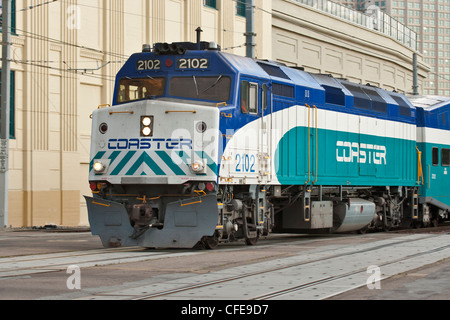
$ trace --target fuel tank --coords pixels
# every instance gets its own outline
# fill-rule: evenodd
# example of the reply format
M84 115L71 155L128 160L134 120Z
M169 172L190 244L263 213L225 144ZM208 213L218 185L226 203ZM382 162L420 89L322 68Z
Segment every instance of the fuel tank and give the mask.
M365 227L373 220L376 215L374 203L363 199L357 198L353 198L346 202L341 202L334 206L333 213L333 224L335 229L334 232L343 232L356 231L361 229Z

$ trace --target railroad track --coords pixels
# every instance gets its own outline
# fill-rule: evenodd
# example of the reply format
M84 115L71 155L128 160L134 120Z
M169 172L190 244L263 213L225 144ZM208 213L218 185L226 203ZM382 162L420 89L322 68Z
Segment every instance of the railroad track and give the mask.
M113 249L104 249L80 251L73 251L57 253L30 255L2 258L0 258L0 279L22 276L26 276L39 273L54 272L64 270L71 265L76 265L82 268L115 264L145 261L155 259L160 259L172 256L177 256L194 255L200 253L200 251L179 251L175 252L159 251L151 251L141 248L115 248Z
M253 253L291 246L296 253L289 256L282 255L262 261L250 263L250 258L241 265L233 267L222 266L219 271L210 271L190 272L189 267L174 277L154 277L144 280L138 285L132 284L116 288L101 288L96 291L91 289L85 295L76 297L83 299L121 299L138 300L187 299L204 300L208 299L255 300L290 299L324 299L360 286L364 286L371 275L367 273L369 266L376 266L380 269L379 280L385 279L396 274L421 267L450 257L450 234L440 233L401 234L387 237L377 235L334 235L323 237L317 236L305 237L279 236L262 241L259 245L252 247L239 244L221 246L216 250L148 250L140 248L125 248L101 249L20 256L0 259L0 280L19 278L47 272L65 271L69 265L76 265L83 269L83 274L92 267L145 261L178 257L183 260L195 255L195 261L201 259L205 260L225 254L249 256Z
M135 300L194 299L203 300L208 299L259 300L282 299L324 299L335 295L367 284L367 279L372 275L367 273L369 266L376 266L380 271L380 281L393 275L417 268L450 257L450 235L443 235L408 235L404 237L342 247L328 246L292 257L237 267L207 274L194 276L111 292L105 292L90 296L84 299L126 299ZM436 247L436 242L443 243Z
M266 300L298 292L314 286L330 283L353 276L356 276L363 273L367 273L367 268L361 268L361 269L348 272L328 277L307 283L292 287L281 290L276 292L272 292L258 297L255 297L254 300ZM380 269L389 265L393 265L399 263L415 258L427 255L450 249L450 245L446 245L435 249L429 252L422 252L405 257L399 258L392 261L386 262L378 266ZM386 280L386 277L382 278Z
M154 250L138 247L125 247L121 248L107 248L79 251L69 251L50 253L42 253L31 255L23 255L0 258L0 279L21 276L26 276L39 273L51 272L65 270L70 265L77 265L81 268L109 265L123 263L136 262L180 256L188 256L202 254L209 252L205 250ZM285 237L281 237L283 236L261 241L264 244L254 247L260 249L268 246L299 241L304 241L304 239ZM239 251L246 250L247 246L237 242L229 245L225 245L218 248L218 250L232 251ZM58 241L50 239L49 241Z

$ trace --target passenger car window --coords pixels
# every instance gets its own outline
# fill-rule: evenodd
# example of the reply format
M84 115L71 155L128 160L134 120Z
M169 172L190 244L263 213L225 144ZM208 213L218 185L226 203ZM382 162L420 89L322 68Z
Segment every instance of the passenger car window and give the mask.
M439 165L439 149L437 147L433 147L432 150L432 162L433 166L435 166Z
M450 166L450 149L442 148L441 151L441 165L444 166Z

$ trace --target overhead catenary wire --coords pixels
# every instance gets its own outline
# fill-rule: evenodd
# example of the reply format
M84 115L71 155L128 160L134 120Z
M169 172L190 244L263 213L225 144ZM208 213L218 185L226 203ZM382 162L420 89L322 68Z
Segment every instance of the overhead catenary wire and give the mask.
M28 31L15 28L17 33L17 30L23 34L18 36L31 37L40 40L47 41L59 44L77 47L78 48L103 54L125 60L129 58L129 55L127 55L89 47L77 44L71 43L41 35ZM155 19L167 22L183 23L185 22L160 17L152 16L148 17L147 15L143 14L108 8L102 8L98 6L86 4L76 4L77 6L101 10L105 10L109 12L142 17L149 19ZM384 58L399 64L403 64L407 62L391 56L386 56L366 48L357 47L359 50L367 54L374 55ZM26 11L56 2L63 3L68 3L64 0L60 1L56 0L43 2L37 5L28 7L18 11ZM282 18L279 13L274 12L255 5L255 9L277 18ZM343 43L343 41L325 33L316 30L315 32L325 37L331 38L335 41ZM219 28L204 26L204 27L225 32L242 33L242 31L238 31L228 30L224 28ZM234 46L223 48L224 51L243 47L245 45L237 45L239 46ZM237 4L246 4L245 0L231 0ZM289 16L289 20L295 20L302 21L301 18ZM435 73L441 79L450 81L450 79L446 78L439 74ZM352 44L345 43L347 46Z
M130 12L108 8L85 4L78 3L74 4L64 0L51 0L53 1L48 1L17 10L17 12L24 12L57 2L66 4L75 5L79 7L93 8L94 9L103 10L114 13L120 13L124 15L129 15L141 17L148 19L154 20L154 19L166 22L182 23L187 24L182 21L153 16L148 16L144 14ZM34 39L52 42L58 44L72 46L79 48L111 56L119 57L124 59L128 59L129 55L102 50L68 42L42 35L37 34L23 29L15 28L16 32L22 32L16 36L21 36L34 38ZM211 29L218 31L228 32L242 34L244 30L229 30L225 28L219 28L207 26L202 26L202 28ZM239 46L234 46L223 48L223 50L231 50L237 48L243 47L243 45L237 45ZM272 13L262 8L255 6L255 8L271 15ZM245 0L232 0L233 2L245 4ZM188 24L186 25L194 27L194 24Z
M48 1L34 5L31 5L25 8L23 8L15 11L17 12L21 12L34 9L42 6L47 5L54 2L59 1L57 0L50 0L52 1Z
M53 38L18 28L15 28L16 36L21 37L25 37L37 40L45 41L56 44L75 47L81 49L98 53L126 60L130 57L127 55L90 47ZM70 61L54 61L38 60L16 59L12 62L31 65L39 67L48 67L46 68L62 71L68 71L61 68L53 68L46 65L48 63L60 63L62 62L67 64ZM44 6L58 1L58 0L52 0L18 10L18 12L23 12ZM135 15L143 17L147 17L144 15L106 8L102 9L113 12L120 12L124 14ZM155 19L180 23L184 22L156 17L150 17L151 19ZM237 48L245 47L245 43L240 45L225 48L222 50L231 50ZM102 8L95 6L83 4L76 4L79 6L100 9ZM233 31L225 29L221 29L222 31L227 32L242 33L242 31ZM219 30L219 28L208 27L217 30ZM81 70L90 68L76 68ZM76 72L79 74L87 75L84 73ZM65 1L59 1L60 3L67 2Z
M174 20L170 19L153 16L148 17L147 15L108 8L105 8L97 6L77 3L76 6L96 9L103 10L114 13L120 13L124 15L129 15L141 17L148 19L152 19L161 20L165 22L184 23L183 21ZM99 49L92 48L81 45L65 42L64 41L36 34L28 31L22 30L16 28L16 30L39 37L43 37L43 40L54 41L61 44L69 45L84 49L93 51L109 55L117 56L121 56L127 59L129 56L117 53L109 52ZM31 6L18 11L24 11L32 9L37 8L44 5L53 3L59 0L53 0L51 1L47 1L34 6ZM242 31L234 31L223 28L219 28L207 26L202 26L202 28L209 28L217 31L218 30L225 32L230 32L242 34ZM254 8L275 17L280 18L280 16L272 11L269 11L265 9L255 5ZM246 0L232 0L233 2L247 5ZM242 47L240 46L236 46L232 47L223 48L226 50ZM375 53L367 49L366 52L370 54L374 54ZM60 3L67 3L67 1L65 0L60 1ZM404 62L399 60L395 60L398 62ZM192 24L188 24L186 25L195 26ZM298 20L302 20L297 17L296 18ZM323 33L317 32L323 35ZM388 57L391 59L393 57Z
M53 67L46 65L33 62L21 61L12 59L11 62L38 67L45 68L51 70L63 72L69 72L80 75L99 79L115 82L115 75L100 75L92 74L73 69L69 69L63 68Z
M21 36L25 37L34 38L33 39L46 41L57 44L70 46L102 54L119 58L128 59L130 55L121 54L107 51L86 46L72 43L57 39L52 38L47 36L40 35L32 32L16 28L16 29L17 36L21 37Z

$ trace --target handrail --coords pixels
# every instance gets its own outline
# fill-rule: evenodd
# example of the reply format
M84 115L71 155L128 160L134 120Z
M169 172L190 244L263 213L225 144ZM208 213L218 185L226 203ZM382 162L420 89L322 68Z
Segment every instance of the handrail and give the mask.
M304 105L307 107L308 107L308 134L307 138L308 142L308 181L305 182L305 186L306 185L311 181L310 174L310 111L311 107L307 104Z
M188 206L190 205L202 203L202 200L197 200L199 201L195 201L188 203L182 203L181 202L180 207Z
M313 107L315 110L315 116L314 120L315 126L315 165L314 170L315 170L314 174L315 180L311 183L315 184L317 182L318 178L318 140L318 109L314 104ZM309 108L308 109L308 138L307 136L308 142L308 179L309 180L304 183L307 184L311 182L311 158L310 160L311 152L310 140L311 120L311 108L312 107L307 104L304 105Z
M164 112L167 114L172 113L191 113L195 114L198 112L194 110L168 110Z
M318 113L318 109L314 104L313 106L315 109L315 179L313 183L314 185L317 181L318 177L318 126L317 121L318 123L318 116L317 118Z
M98 202L93 200L92 203L93 204L99 205L101 206L110 207L111 205L111 203L106 204Z
M129 113L130 114L134 114L134 111L113 111L109 112L110 115L115 114L125 114Z
M418 154L418 173L417 184L421 184L422 185L424 184L423 171L421 161L421 157L422 153L418 148L416 145L416 150ZM420 180L422 180L422 183L420 183Z

